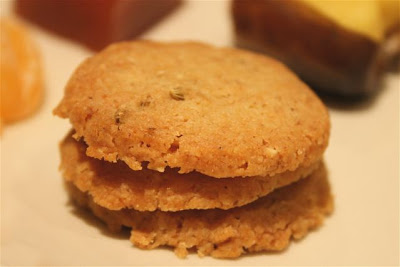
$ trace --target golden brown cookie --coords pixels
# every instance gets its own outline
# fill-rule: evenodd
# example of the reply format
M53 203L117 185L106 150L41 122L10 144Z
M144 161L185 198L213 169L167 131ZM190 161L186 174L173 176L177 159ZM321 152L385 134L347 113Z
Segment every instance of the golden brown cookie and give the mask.
M175 170L168 168L162 173L144 168L140 171L133 171L123 162L112 163L87 157L85 153L87 147L83 141L79 142L72 138L72 131L60 145L61 155L61 169L66 180L71 182L82 191L88 193L96 204L111 210L119 210L125 208L131 208L141 211L153 211L157 209L165 211L175 211L191 209L210 209L214 208L227 209L247 204L271 192L276 188L284 186L307 176L319 166L320 161L308 167L301 167L293 171L288 171L274 176L221 179L216 179L197 172L192 172L188 174L180 174Z
M162 43L146 41L138 41L114 44L82 63L74 73L66 87L65 96L53 113L70 120L76 132L76 138L83 137L88 146L86 152L88 156L113 162L123 160L134 170L141 170L146 162L147 168L163 172L166 167L179 168L179 174L194 171L216 178L243 176L264 176L296 170L300 166L309 166L319 161L328 143L329 131L329 119L327 110L316 95L289 70L282 64L268 57L232 48L220 48L193 42Z
M175 248L175 253L180 257L185 257L191 248L195 249L200 256L207 255L218 258L235 258L247 252L268 251L282 250L287 247L291 238L298 239L304 236L310 230L322 224L325 215L332 211L333 205L330 189L325 168L322 166L310 176L288 186L278 189L264 197L250 204L241 207L228 210L213 209L209 210L194 210L174 212L164 212L160 211L148 212L141 212L131 209L125 209L118 211L111 211L94 203L92 198L87 194L82 192L70 182L66 183L72 198L76 200L80 205L89 207L95 215L107 223L112 230L117 230L123 225L132 228L130 241L139 248L150 249L165 245Z

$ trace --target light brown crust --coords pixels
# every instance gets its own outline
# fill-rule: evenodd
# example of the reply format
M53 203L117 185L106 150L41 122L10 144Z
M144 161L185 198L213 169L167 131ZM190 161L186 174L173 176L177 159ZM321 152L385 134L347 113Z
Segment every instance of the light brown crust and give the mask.
M322 224L325 215L331 212L333 208L333 204L325 169L322 167L309 177L293 184L277 190L253 203L242 207L229 210L214 209L210 210L198 210L174 212L140 212L133 210L110 211L95 204L89 196L78 189L71 183L67 183L70 194L80 205L89 207L95 215L107 223L112 230L118 230L122 225L132 227L131 236L131 242L136 246L143 249L150 249L165 245L175 248L175 253L180 257L185 257L189 249L194 248L200 256L209 255L218 258L235 258L247 252L268 251L282 250L287 247L291 238L298 239L303 237L310 230Z
M132 171L124 162L112 163L91 158L85 155L86 145L73 139L70 133L60 145L61 155L61 169L66 180L71 182L83 192L88 192L96 204L111 210L119 210L125 208L131 208L141 211L153 211L157 209L165 211L175 211L191 209L209 209L213 208L228 209L247 204L269 193L275 189L289 184L307 176L313 172L320 164L319 162L306 168L299 168L295 171L290 171L270 177L256 177L221 179L215 179L196 172L185 174L178 174L176 170L166 169L164 173L146 169L139 171Z
M165 167L180 168L179 173L187 173L194 170L212 177L265 176L294 170L301 166L309 166L319 160L328 143L329 131L329 119L327 110L315 94L282 64L267 57L235 49L214 47L198 43L160 43L144 41L115 44L81 64L67 84L64 98L54 113L71 121L76 133L76 138L83 137L88 146L87 156L114 162L122 159L134 170L141 170L143 162L148 162L147 168L163 171ZM170 95L177 90L184 95L183 99L177 99Z

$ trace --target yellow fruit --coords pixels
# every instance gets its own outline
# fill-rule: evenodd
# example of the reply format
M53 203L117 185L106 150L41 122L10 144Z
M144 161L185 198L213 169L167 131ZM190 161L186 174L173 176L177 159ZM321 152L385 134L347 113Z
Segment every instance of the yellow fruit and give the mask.
M26 117L34 112L38 107L41 102L43 90L41 59L37 47L22 24L11 18L1 18L0 22L1 34L1 46L0 50L1 60L0 70L1 76L0 85L1 97L0 116L3 123L9 123Z
M326 17L331 19L339 25L343 27L368 37L375 41L380 42L384 40L385 34L389 28L400 21L400 0L371 0L367 1L357 0L333 1L323 0L301 0L305 3L319 12Z

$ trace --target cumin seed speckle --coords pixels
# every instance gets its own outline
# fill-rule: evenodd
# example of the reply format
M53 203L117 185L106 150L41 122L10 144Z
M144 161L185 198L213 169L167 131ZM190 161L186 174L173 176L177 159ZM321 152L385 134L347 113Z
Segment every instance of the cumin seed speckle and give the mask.
M170 92L170 96L174 99L180 101L184 100L185 98L183 93L182 92L181 87L177 87L173 88Z

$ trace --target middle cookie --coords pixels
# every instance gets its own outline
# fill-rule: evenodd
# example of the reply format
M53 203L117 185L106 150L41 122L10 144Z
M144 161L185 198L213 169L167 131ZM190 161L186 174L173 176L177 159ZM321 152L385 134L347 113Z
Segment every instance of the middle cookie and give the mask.
M81 191L89 193L96 204L111 210L119 210L125 208L134 209L140 211L152 211L156 210L167 211L177 211L191 209L228 209L248 204L280 187L287 185L309 175L320 165L319 161L307 167L301 167L293 171L288 171L272 176L237 177L233 178L216 179L197 172L193 172L185 174L179 174L177 170L168 168L162 173L152 170L145 169L138 171L131 170L124 162L112 163L88 157L85 153L87 146L83 141L76 141L72 136L72 131L60 145L61 153L61 168L64 178L77 186Z

